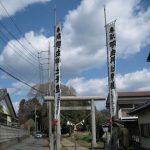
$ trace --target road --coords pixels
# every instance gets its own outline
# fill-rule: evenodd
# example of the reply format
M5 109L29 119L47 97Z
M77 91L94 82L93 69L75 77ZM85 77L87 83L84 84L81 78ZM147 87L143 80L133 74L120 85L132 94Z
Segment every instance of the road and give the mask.
M49 150L48 144L49 145L48 141L45 139L35 139L35 138L31 136L31 137L26 139L19 143L7 149L8 150ZM90 150L87 148L85 148L77 144L76 146L77 146L75 149L75 143L69 140L70 139L63 138L62 141L62 150L76 150L74 149L80 150L78 149L83 150Z
M17 144L6 150L49 150L48 145L48 141L45 139L36 139L33 137L29 137L31 138L28 138Z
M63 138L62 141L63 148L64 146L66 150L90 150L87 148L83 147L78 144L77 143L75 148L75 143L65 138Z

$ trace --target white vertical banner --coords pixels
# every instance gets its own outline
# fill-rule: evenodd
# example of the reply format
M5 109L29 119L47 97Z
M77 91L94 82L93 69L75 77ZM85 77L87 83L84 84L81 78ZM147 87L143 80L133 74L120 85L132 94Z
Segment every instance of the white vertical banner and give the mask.
M54 117L55 119L59 119L58 118L60 111L60 104L61 96L60 81L60 75L61 59L61 26L59 23L57 26L56 24L55 31L55 48L54 55L55 59L54 57L55 68L54 72L55 82L55 99L54 106L55 104Z
M117 93L116 86L115 77L115 73L116 57L116 40L115 25L115 21L112 22L106 25L107 39L108 56L109 74L109 86L110 102L110 108L112 116L116 116L117 104Z

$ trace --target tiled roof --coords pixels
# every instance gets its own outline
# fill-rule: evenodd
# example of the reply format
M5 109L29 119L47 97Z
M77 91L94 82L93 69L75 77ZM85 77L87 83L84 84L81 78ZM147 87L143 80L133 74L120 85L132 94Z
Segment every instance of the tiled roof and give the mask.
M150 91L135 91L133 92L118 92L118 101L120 101L124 99L125 97L126 99L129 98L129 99L132 98L140 98L140 97L145 99L146 101L147 98L150 99ZM109 99L107 96L106 103L106 107L109 108Z
M118 97L149 97L150 95L150 91L138 91L134 92L118 92Z

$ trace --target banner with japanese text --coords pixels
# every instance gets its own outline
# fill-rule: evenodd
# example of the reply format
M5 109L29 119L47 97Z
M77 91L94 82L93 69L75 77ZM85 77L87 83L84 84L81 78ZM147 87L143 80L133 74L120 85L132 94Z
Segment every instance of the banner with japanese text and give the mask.
M116 116L117 104L117 94L115 78L115 72L116 68L115 70L116 64L116 40L115 25L115 21L106 25L107 39L108 56L108 63L109 67L108 65L109 71L109 87L110 103L110 108L112 116Z
M55 69L54 67L55 71L54 69L55 85L55 99L54 106L55 104L54 118L57 119L58 119L58 118L60 111L60 104L61 96L60 81L60 75L61 59L61 27L59 23L55 28L55 46L54 55L55 59L54 57Z

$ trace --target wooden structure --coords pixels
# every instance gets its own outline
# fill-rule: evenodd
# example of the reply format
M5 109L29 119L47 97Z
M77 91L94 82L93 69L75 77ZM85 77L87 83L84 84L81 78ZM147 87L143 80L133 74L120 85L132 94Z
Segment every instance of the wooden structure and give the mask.
M150 98L149 101L146 103L136 108L129 113L131 115L137 115L138 117L138 125L140 132L139 139L140 145L140 149L142 149L146 150L150 149Z
M76 102L90 101L90 105L92 106L84 106L80 107L82 106L65 107L61 107L60 110L91 110L91 116L92 120L91 118L92 130L92 147L96 146L96 128L95 113L95 101L103 101L107 98L103 97L97 96L62 96L61 99L61 101L78 101ZM44 97L45 101L49 101L50 102L54 101L54 97L50 96L46 96ZM60 121L58 125L59 127L60 130L60 123ZM62 133L59 130L59 135ZM59 137L58 137L59 139L61 138Z

